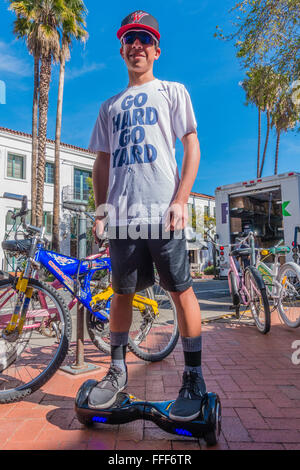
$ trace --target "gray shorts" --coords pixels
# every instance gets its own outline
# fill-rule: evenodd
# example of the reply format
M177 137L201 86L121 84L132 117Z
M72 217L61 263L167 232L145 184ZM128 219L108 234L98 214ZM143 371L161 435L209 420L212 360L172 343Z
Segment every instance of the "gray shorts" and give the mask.
M117 227L112 228L108 231L114 234L109 241L112 270L112 286L115 292L121 294L127 294L137 292L153 285L155 281L154 264L156 268L160 279L160 285L165 289L169 291L184 291L192 285L192 279L190 275L190 269L186 244L186 239L183 230L175 231L165 232L163 226L139 226L142 234L141 238L133 239L128 231L124 232L121 228Z

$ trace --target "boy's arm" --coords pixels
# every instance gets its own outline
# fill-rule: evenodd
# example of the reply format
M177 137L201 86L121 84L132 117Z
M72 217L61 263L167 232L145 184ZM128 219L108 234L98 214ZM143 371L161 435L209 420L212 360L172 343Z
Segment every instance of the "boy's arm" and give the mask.
M197 175L200 159L200 146L196 132L193 132L185 135L182 139L184 149L184 153L180 183L177 192L169 210L169 217L167 217L166 225L165 226L166 230L178 230L182 229L187 225L188 219L187 203L195 180Z
M97 240L97 235L101 235L103 233L105 224L103 220L105 216L101 214L101 209L99 213L99 206L106 204L109 181L110 153L101 152L99 151L93 166L92 176L94 195L95 201L96 217L95 222L93 228L93 232L96 242Z

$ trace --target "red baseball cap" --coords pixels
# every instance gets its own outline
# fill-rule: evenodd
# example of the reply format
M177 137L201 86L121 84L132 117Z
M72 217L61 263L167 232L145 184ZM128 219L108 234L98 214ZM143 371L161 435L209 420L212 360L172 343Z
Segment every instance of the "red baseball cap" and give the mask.
M148 13L144 11L139 10L130 14L122 21L120 29L117 32L117 36L120 40L124 33L125 33L129 30L134 29L141 29L146 30L152 33L159 41L160 39L159 26L157 20L153 16Z

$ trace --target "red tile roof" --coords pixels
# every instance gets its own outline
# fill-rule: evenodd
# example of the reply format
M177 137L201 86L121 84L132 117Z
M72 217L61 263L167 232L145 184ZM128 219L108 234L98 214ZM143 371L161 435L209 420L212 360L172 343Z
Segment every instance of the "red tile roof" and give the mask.
M0 126L0 131L3 131L11 134L18 135L30 138L32 138L32 134L26 133L23 132L10 129ZM89 153L95 155L95 152L93 152L87 149L72 145L61 142L61 146L62 146L76 150L85 151L83 152ZM55 140L47 139L47 142L55 144Z
M200 193L195 192L191 192L190 194L191 196L195 196L204 198L208 199L215 200L215 197L213 196Z

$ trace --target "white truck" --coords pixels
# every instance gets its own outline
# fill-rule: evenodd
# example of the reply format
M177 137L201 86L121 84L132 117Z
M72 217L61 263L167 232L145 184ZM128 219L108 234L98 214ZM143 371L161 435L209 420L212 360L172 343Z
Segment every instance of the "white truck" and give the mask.
M228 253L230 248L226 245L235 243L238 239L242 239L245 233L251 231L255 233L257 246L267 248L274 245L283 239L285 244L291 248L291 252L286 255L286 261L293 260L293 243L295 235L300 226L300 173L294 172L290 172L282 174L250 180L218 187L215 191L216 217L216 241L219 246L216 264L218 268L220 278L227 277L229 265Z

